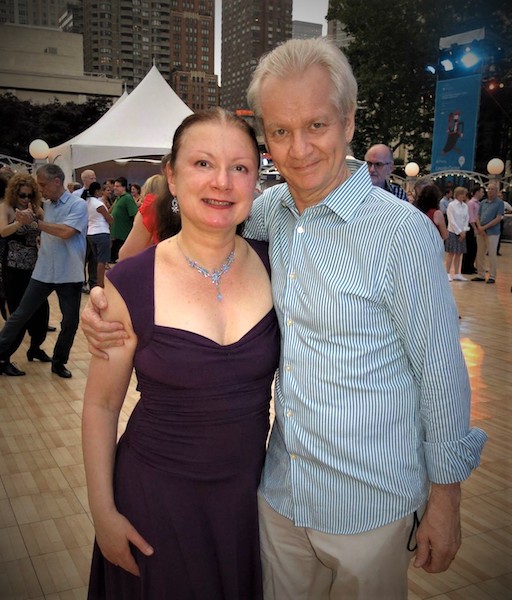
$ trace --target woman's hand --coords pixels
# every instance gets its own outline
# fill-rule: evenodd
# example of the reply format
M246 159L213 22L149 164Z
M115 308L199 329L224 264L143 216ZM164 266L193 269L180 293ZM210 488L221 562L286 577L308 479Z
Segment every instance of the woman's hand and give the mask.
M150 544L144 539L124 516L120 514L116 509L111 512L103 515L95 522L96 540L104 557L113 564L122 568L133 575L140 576L139 568L132 554L129 544L131 543L136 547L146 556L150 556L155 552Z
M15 220L24 225L28 225L34 221L34 213L28 208L23 210L15 209Z
M124 345L124 341L128 336L120 322L114 322L104 321L101 315L101 311L106 309L108 305L106 297L103 288L96 286L91 290L88 302L81 315L81 324L82 330L87 339L89 351L95 356L99 358L108 359L109 355L101 350L112 347Z

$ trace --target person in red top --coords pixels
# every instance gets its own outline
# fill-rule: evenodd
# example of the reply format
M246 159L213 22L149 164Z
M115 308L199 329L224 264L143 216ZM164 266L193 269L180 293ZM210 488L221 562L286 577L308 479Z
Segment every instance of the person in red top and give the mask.
M135 218L132 229L125 242L119 252L119 259L121 260L138 253L152 244L156 244L164 238L164 233L159 231L158 222L159 224L158 212L162 211L163 214L167 214L172 200L164 175L159 174L150 177L144 184L141 191L141 195L144 199Z
M442 196L441 192L437 185L433 184L428 184L422 188L416 201L416 207L430 218L436 226L443 241L448 237L448 233L443 213L439 208L439 202Z

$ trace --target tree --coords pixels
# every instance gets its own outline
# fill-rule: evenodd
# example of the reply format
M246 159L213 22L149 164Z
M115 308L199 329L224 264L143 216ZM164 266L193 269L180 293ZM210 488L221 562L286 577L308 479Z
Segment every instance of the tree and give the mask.
M381 142L396 147L402 144L412 146L414 159L423 169L429 164L435 102L435 77L426 71L426 65L437 65L439 38L482 27L497 39L507 40L506 30L510 31L512 9L497 0L395 0L367 0L363 3L350 0L330 0L328 19L336 19L343 23L352 40L345 50L359 85L359 100L353 149L356 156L362 157L370 145ZM505 62L510 59L510 45L503 58Z
M0 95L0 152L24 160L31 160L28 150L31 141L37 138L43 139L52 147L64 142L85 130L98 120L108 109L110 105L110 101L104 98L89 98L86 103L78 104L70 102L62 103L56 100L45 105L33 104L28 101L21 101L12 94L8 93Z

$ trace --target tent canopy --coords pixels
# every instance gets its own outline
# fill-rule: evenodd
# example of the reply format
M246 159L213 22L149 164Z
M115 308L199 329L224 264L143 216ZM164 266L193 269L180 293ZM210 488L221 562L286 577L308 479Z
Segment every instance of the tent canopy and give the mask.
M67 175L72 170L94 164L116 159L157 155L161 156L169 152L175 130L186 116L192 114L192 110L181 100L163 78L157 68L153 66L146 76L129 95L123 94L110 109L93 125L67 142L50 149L48 160L61 166Z

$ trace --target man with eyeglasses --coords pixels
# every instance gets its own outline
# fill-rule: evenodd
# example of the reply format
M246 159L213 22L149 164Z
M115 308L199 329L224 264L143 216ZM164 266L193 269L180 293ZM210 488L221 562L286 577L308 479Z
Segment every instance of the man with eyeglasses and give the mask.
M403 200L407 201L407 196L405 191L398 185L389 182L389 178L393 170L394 162L392 152L390 148L383 144L377 144L370 147L365 154L365 158L373 185L381 188L393 194Z
M61 168L53 164L46 164L37 169L37 181L43 197L47 199L44 206L44 220L38 219L29 208L19 212L21 224L33 226L41 232L41 243L36 264L28 285L17 309L11 314L0 333L0 357L13 355L20 344L19 333L34 313L54 290L57 294L62 315L61 329L54 348L51 371L62 378L70 378L73 374L64 366L67 362L78 326L86 244L86 236L88 220L86 203L80 198L71 194L64 186L64 173Z

